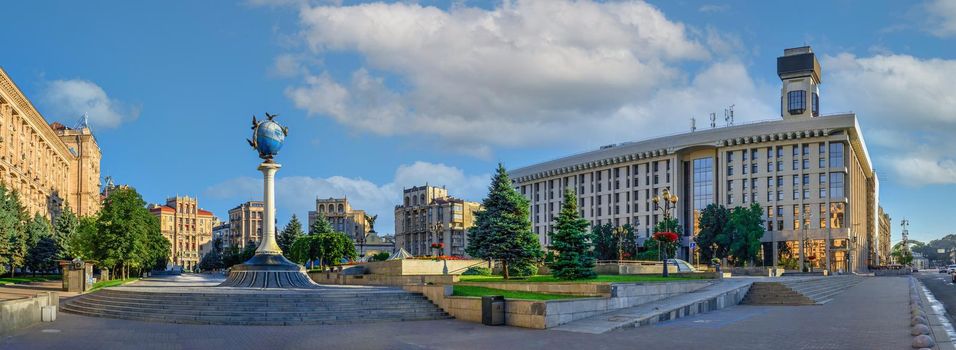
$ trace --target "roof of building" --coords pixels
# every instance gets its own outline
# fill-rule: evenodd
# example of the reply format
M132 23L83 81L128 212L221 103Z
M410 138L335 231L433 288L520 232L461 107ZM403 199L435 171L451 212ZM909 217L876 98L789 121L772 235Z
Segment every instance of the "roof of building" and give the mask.
M148 209L152 212L169 212L174 213L175 209L168 206L162 205L153 205Z
M854 149L861 155L860 159L868 178L872 173L872 166L855 114L845 113L819 117L795 119L778 119L696 131L602 147L598 149L531 165L509 171L509 175L516 181L527 181L532 179L553 176L585 169L596 168L631 160L665 156L687 148L703 146L714 146L718 147L829 135L832 131L847 130Z
M197 215L209 216L213 216L213 213L209 211L201 209L198 209L197 211Z

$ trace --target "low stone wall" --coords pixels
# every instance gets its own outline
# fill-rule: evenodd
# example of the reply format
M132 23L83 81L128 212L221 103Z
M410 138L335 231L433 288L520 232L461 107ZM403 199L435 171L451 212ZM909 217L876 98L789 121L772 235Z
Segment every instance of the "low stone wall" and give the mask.
M41 321L41 308L45 306L54 306L58 304L59 300L58 294L53 292L47 292L33 297L4 301L0 302L0 334L8 334L20 328L26 327Z
M560 282L554 286L550 283L463 283L466 284L499 289L527 291L545 293L556 293L564 288L565 294L573 290L581 292L587 291L591 292L605 290L609 292L607 297L601 297L540 301L505 299L506 324L518 327L540 329L550 328L570 322L623 308L631 307L694 291L711 285L712 281L681 281L661 283L624 283L604 284L601 288L599 283L581 283L581 288L574 288ZM437 305L457 319L474 322L481 322L481 299L474 297L452 297L453 287L436 285L406 285L405 290L422 293Z
M459 275L466 271L470 266L486 266L487 262L482 260L450 260L440 261L421 259L404 259L400 260L394 260L370 262L359 264L365 267L368 274L389 275L442 275L447 262L448 274Z
M474 286L513 291L520 291L553 294L575 295L598 296L610 297L612 289L610 283L531 283L509 282L460 282L456 285Z
M604 275L617 275L640 274L661 274L663 269L660 263L652 262L629 262L625 263L596 263L594 270L597 274ZM668 269L668 273L675 273L679 272L677 267L669 264Z
M760 276L771 277L782 276L786 269L775 267L731 267L730 272L735 276Z
M376 274L356 275L344 275L338 272L309 272L309 276L315 283L322 284L349 285L400 286L414 284L450 284L458 282L460 277L459 275L380 275Z

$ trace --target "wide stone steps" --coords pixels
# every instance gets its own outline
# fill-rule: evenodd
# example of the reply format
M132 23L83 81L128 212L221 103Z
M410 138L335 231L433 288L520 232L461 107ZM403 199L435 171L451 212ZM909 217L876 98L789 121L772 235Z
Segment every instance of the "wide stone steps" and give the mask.
M856 276L836 276L832 277L811 278L798 280L771 282L755 282L741 304L768 305L808 305L823 304L830 301L836 295L862 281L862 277Z
M146 292L131 290L106 289L63 301L60 308L65 312L89 316L159 322L198 324L281 325L319 324L338 324L445 319L452 318L422 295L398 290L369 290L363 291L333 290L305 293L286 293L241 291L234 293L174 293Z

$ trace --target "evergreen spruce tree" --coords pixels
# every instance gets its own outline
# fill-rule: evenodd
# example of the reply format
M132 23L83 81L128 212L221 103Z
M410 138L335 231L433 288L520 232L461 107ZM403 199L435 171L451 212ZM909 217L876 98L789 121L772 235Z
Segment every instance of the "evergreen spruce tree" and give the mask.
M43 216L36 214L32 220L26 225L26 234L28 242L28 250L24 264L35 276L37 272L47 272L55 268L56 244L52 239L51 228L48 222Z
M592 278L597 277L593 269L595 262L591 249L591 244L588 229L589 222L579 216L576 197L570 189L566 188L561 209L555 224L555 231L551 233L552 243L550 248L558 253L553 262L549 265L553 276L561 279L570 280Z
M316 216L316 220L310 225L308 235L314 235L324 233L330 233L335 232L333 228L326 218L324 213L320 212Z
M469 241L466 250L469 255L479 258L499 261L502 265L504 279L510 279L509 265L529 264L543 257L538 239L531 229L529 205L528 200L516 192L503 165L499 163L498 169L492 180L487 198L482 202L483 210L476 213L475 226L469 231Z
M4 185L0 184L0 273L8 265L11 278L17 266L22 266L28 251L29 246L27 240L25 229L25 225L27 218L25 211L20 202L18 195L15 191L8 191Z
M284 256L288 257L290 256L289 252L295 240L304 235L301 224L296 215L294 213L284 229L278 234L277 243L282 251Z

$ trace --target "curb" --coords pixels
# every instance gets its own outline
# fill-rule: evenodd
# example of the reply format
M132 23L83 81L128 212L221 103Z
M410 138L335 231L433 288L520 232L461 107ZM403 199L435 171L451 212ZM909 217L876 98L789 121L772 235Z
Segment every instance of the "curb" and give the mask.
M956 350L953 341L953 327L947 318L945 309L939 301L915 278L911 276L909 279L911 328L911 335L913 335L912 348L921 349Z

